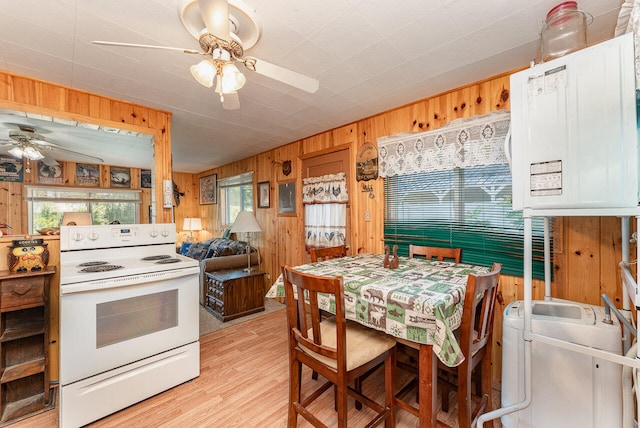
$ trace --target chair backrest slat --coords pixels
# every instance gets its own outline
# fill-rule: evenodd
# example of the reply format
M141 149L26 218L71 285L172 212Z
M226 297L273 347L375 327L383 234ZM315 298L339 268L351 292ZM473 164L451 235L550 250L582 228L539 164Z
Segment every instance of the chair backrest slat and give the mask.
M414 259L414 256L424 256L428 260L435 259L439 261L443 261L446 259L450 259L457 263L461 263L461 248L452 248L434 247L414 245L411 244L409 247L409 257Z
M346 363L340 363L340 359L346 355L346 319L344 307L343 277L334 277L318 276L301 272L284 265L282 269L287 309L287 316L290 333L290 347L302 346L312 351L336 360L338 367L345 367ZM319 295L321 293L334 296L336 313L335 322L336 347L331 347L326 345L323 340L320 327L321 317L319 304L320 300ZM293 292L295 287L297 296ZM312 337L308 334L312 330Z
M310 249L310 256L312 262L323 261L328 259L339 258L347 255L346 245L342 245L340 246L328 247L318 248L314 248Z
M486 345L490 339L493 326L494 313L501 269L502 265L494 262L490 273L476 275L470 274L467 282L461 327L460 344L462 352L465 356L469 356Z

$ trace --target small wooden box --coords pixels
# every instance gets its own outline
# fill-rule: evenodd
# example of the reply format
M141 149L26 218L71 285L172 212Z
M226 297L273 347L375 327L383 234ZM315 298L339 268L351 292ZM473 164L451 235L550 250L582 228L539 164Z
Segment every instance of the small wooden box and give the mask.
M224 270L206 273L206 281L207 285L205 307L217 318L224 322L264 310L264 280L265 272L246 272L240 269Z

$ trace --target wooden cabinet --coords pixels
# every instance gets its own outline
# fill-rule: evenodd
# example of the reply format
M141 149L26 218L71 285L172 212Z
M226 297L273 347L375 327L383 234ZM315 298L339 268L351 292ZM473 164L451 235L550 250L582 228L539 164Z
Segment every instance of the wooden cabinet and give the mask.
M207 289L206 294L206 308L215 316L223 322L261 311L264 311L264 280L265 272L246 272L240 269L206 272Z
M43 410L52 403L53 396L50 392L49 377L49 306L48 301L50 276L55 272L55 267L50 267L41 272L15 273L8 271L0 271L0 425Z

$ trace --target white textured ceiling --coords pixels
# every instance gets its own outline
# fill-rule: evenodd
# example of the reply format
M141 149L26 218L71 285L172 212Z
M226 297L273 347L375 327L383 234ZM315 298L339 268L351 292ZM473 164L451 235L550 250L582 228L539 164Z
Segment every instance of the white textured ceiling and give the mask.
M240 91L240 110L224 110L215 92L198 84L191 76L188 67L201 59L178 52L99 46L90 41L102 40L200 49L196 40L184 29L179 17L179 0L0 0L0 68L5 70L172 112L173 167L175 171L198 173L463 85L526 65L535 57L544 17L559 0L398 0L245 0L263 30L260 40L247 54L318 79L321 88L313 95L248 71L246 85ZM588 28L589 45L612 37L622 0L579 0L579 6L595 18ZM137 166L131 156L115 149L113 156L104 155L108 164ZM6 139L8 126L0 126L0 140ZM72 145L74 150L91 150Z

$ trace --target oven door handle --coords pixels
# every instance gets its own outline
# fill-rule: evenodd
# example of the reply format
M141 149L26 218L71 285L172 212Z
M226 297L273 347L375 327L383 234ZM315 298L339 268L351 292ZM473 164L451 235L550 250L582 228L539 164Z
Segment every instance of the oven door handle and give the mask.
M126 287L135 286L151 282L156 282L195 275L199 275L200 270L198 266L180 269L163 271L150 273L111 278L71 284L65 284L60 286L60 296L65 295Z

